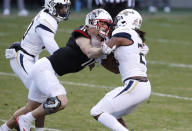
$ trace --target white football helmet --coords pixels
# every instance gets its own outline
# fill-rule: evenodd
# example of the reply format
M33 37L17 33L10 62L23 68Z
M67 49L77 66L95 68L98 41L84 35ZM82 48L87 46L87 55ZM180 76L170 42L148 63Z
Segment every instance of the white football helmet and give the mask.
M115 18L115 23L114 21L115 27L115 29L121 27L125 27L125 26L130 28L133 29L140 29L142 22L142 18L141 16L136 10L132 9L126 9L124 10L119 13L118 14Z
M67 20L69 15L69 11L71 3L70 0L45 0L44 8L48 10L49 13L53 16L55 16L58 21L65 20ZM59 14L60 10L61 9L63 8L66 8L67 11L65 13L61 14Z
M105 37L107 37L109 34L110 29L112 26L113 22L112 18L108 12L103 9L96 9L94 10L93 10L87 14L85 21L85 25L89 26L90 27L95 27L98 31L100 36ZM99 22L103 22L107 23L109 28L107 29L109 30L104 31L99 28L101 28L98 23Z

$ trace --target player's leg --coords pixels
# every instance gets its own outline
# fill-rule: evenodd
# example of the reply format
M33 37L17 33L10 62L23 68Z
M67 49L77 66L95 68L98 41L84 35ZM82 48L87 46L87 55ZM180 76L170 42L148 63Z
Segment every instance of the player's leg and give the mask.
M65 95L61 95L59 96L48 98L48 100L43 104L33 111L32 112L33 117L36 119L42 116L49 114L55 113L60 110L62 110L66 107L67 103L67 101L68 101L66 96Z
M114 120L120 118L123 116L132 112L136 107L150 96L151 89L150 84L149 82L143 82L133 81L131 80L127 82L126 83L123 87L119 87L113 90L106 94L104 98L95 106L92 108L91 113L92 116L97 116L99 122L101 123L110 129L115 129L118 131L124 130L123 129L122 125L118 125L121 124L116 120ZM107 119L109 120L107 123Z
M17 57L12 59L10 59L10 64L12 69L16 75L20 78L27 89L28 89L33 86L31 81L30 76L29 77L32 68L35 63L35 58L32 57L27 55L21 51L18 51L17 53ZM36 126L35 127L39 129L39 128L43 128L44 126L44 120L45 118L43 117L38 119L41 119L39 120L37 119L35 123ZM36 93L36 97L38 98L40 96L37 96L38 94ZM14 119L14 122L16 122L15 120L17 119ZM32 106L35 107L36 109L36 106ZM32 110L27 111L29 112ZM14 118L17 117L16 115ZM39 103L38 106L40 105ZM23 114L25 114L24 112Z
M38 130L42 130L42 129L44 126L45 116L42 116L38 118L35 120L35 123L36 131Z
M125 127L127 128L127 127L126 123L122 117L117 119L119 122L120 123Z
M30 126L32 122L38 118L47 114L51 114L63 109L64 109L67 103L66 91L65 90L61 83L59 81L52 67L50 61L46 58L42 58L44 59L40 59L34 66L31 75L31 77L36 86L33 88L32 89L38 89L40 93L41 93L48 97L48 98L46 101L33 111L22 116L18 117L18 121L20 128L21 129L30 130ZM42 99L37 100L35 96L36 95L38 91L31 93L31 88L30 89L28 98L31 99L35 101L38 101Z
M149 0L149 8L148 9L150 13L156 13L158 9L157 10L158 6L159 0Z
M171 9L170 5L170 1L168 0L163 0L164 6L164 12L169 13L170 13Z
M47 97L43 94L41 93L39 89L34 86L36 86L33 81L29 90L28 99L31 101L39 103L39 106L38 107L43 103L46 101ZM35 121L35 130L38 131L43 131L44 124L45 118L45 116L44 116L37 118ZM33 110L36 109L35 107Z
M35 61L34 62L34 58L25 54L20 51L18 52L17 53L16 57L15 57L11 59L10 58L10 63L11 67L14 72L22 81L27 89L31 86L30 85L31 81L30 81L28 73L31 71L31 67L33 66ZM14 128L16 124L16 119L19 115L24 114L32 110L32 107L36 107L36 103L31 105L33 106L28 108L24 107L23 107L16 111L11 117L4 125L3 128L4 126L6 131L7 130ZM38 106L41 104L37 103Z
M10 2L12 1L8 0L4 0L3 3L3 9L4 7L3 15L9 15L10 13Z
M64 95L59 95L61 96L52 97L47 99L47 101L43 104L42 104L37 108L31 112L28 113L24 115L22 115L18 117L17 118L17 122L21 131L30 131L30 127L31 127L33 121L37 120L39 118L44 116L48 114L51 114L56 113L56 112L65 108L67 103L67 97Z
M105 97L99 101L96 105L96 106L93 107L90 112L91 116L95 117L93 118L95 119L103 125L112 130L119 131L130 131L120 123L120 122L110 113L114 111L113 107L110 104L106 98L106 94ZM114 92L114 90L110 91L113 92Z
M43 106L45 109L46 112L46 106L50 107L49 106L48 104L52 102L50 101L57 102L58 100L58 104L60 101L60 107L57 109L64 109L67 103L66 91L65 89L58 79L52 66L50 62L47 58L42 58L36 63L31 74L31 77L35 84L37 88L42 93L48 98L47 100L43 105ZM46 104L48 101L47 105Z
M127 7L130 8L134 8L135 6L135 0L127 0Z
M19 10L20 11L25 9L24 0L17 0L18 11Z
M16 111L13 115L12 117L11 115L11 117L6 123L9 128L12 129L16 126L16 119L18 116L26 113L25 111L25 107L26 106L22 107Z
M21 115L24 114L25 114L31 111L36 108L41 104L36 102L30 101L29 100L27 106L22 107L15 112L7 122L2 125L2 129L3 131L7 131L12 129L16 126L17 122L16 124L16 118Z
M20 51L17 52L17 57L16 57L12 59L10 59L10 65L13 71L20 79L27 89L29 89L29 88L31 85L31 81L29 77L29 75L33 66L35 63L34 58L32 58L32 57L25 54Z
M100 114L98 118L98 122L99 122L105 126L113 131L130 131L122 125L114 116L106 112L105 112L101 114Z
M25 8L24 0L17 0L17 4L19 12L18 13L19 16L27 16L28 14L28 12Z

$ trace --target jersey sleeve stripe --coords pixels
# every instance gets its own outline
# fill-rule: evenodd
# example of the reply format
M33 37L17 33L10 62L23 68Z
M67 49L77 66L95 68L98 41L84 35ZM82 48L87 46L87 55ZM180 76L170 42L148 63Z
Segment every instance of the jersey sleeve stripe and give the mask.
M55 33L53 31L46 26L42 24L38 24L40 25L36 26L37 29L38 27L43 29L52 33Z
M86 37L86 38L90 39L90 36L88 35L84 32L80 30L74 30L75 33L79 33Z
M133 43L133 41L130 34L123 32L119 33L117 33L112 36L113 37L119 37L126 38L132 41Z

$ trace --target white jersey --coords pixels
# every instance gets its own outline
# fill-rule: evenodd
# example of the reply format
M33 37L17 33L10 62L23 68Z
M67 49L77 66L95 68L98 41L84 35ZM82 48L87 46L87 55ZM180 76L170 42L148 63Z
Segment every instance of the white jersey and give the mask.
M39 55L42 50L44 46L50 54L51 54L59 48L54 38L55 34L57 30L58 26L56 19L47 13L43 10L42 9L35 17L29 26L21 42L21 48L23 49L16 52L13 48L10 53L9 50L11 49L7 49L6 54L10 60L10 64L13 70L16 74L22 81L28 90L31 86L32 80L31 80L29 75L31 72L32 68L37 60Z
M129 28L128 28L122 27L124 28L118 28L113 31L112 36L128 38L128 39L133 41L133 44L129 46L121 46L116 49L114 53L115 58L116 58L119 63L119 70L123 81L128 78L131 77L136 76L140 76L147 77L147 73L146 75L147 70L145 57L143 53L141 53L142 43L143 43L140 37L136 31Z
M43 41L42 39L36 31L37 27L39 27L54 34L56 33L58 27L58 23L57 23L56 19L49 14L45 12L45 9L44 9L38 13L33 20L29 26L26 32L25 33L23 38L21 42L21 47L25 50L30 54L35 56L39 55L42 50L43 47L45 46ZM44 35L46 34L41 34ZM53 43L49 43L51 44ZM52 46L54 45L50 45Z

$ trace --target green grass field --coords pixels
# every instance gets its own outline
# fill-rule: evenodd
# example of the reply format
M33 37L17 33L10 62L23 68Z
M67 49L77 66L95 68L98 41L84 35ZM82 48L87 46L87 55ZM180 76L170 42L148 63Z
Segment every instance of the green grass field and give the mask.
M192 21L192 15L188 12L174 12L170 14L159 13L158 15L143 14L143 19L144 17L142 29L147 32L147 43L150 49L150 51L147 57L148 63L148 75L152 85L152 94L150 98L142 104L131 114L125 117L129 129L134 129L134 131L192 131L192 88L191 84L192 78ZM104 95L107 92L114 87L122 85L120 75L116 75L109 72L100 67L96 68L91 72L87 69L75 74L69 74L59 78L62 82L68 93L69 104L65 110L46 117L45 127L59 130L70 131L106 131L108 130L92 118L89 114L90 108L98 102ZM4 16L0 16L0 125L11 116L17 109L25 104L27 100L27 91L21 82L13 73L9 65L9 61L5 59L4 54L5 50L11 42L20 41L28 25L35 14L34 13L27 17L18 17L14 15L6 17ZM78 14L72 13L69 21L61 23L55 39L56 39L60 46L64 46L70 35L70 32L81 24L84 24L84 19L86 12ZM47 51L43 51L42 56L48 55Z

